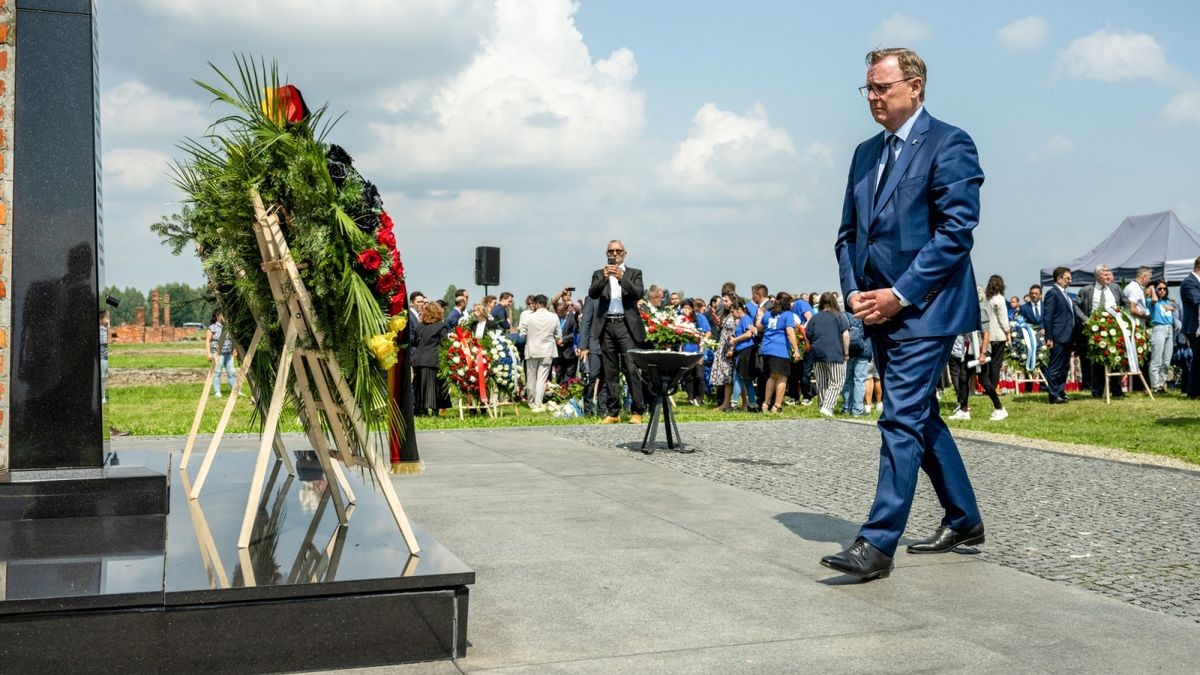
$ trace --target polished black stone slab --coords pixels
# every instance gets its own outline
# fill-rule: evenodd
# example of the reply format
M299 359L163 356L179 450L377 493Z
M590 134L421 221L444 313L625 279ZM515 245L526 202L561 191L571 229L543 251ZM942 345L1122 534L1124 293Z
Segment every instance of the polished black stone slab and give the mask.
M422 529L414 528L423 551L412 557L369 473L346 472L357 499L347 525L339 525L324 475L307 453L297 453L297 476L289 477L280 462L275 465L256 511L253 542L246 550L236 546L254 458L250 453L228 453L217 457L199 500L187 500L192 477L179 469L172 471L171 508L168 516L131 516L0 522L0 671L31 672L45 670L155 672L268 672L366 666L462 657L466 654L469 587L475 573ZM149 463L157 453L121 453L122 466ZM195 457L191 469L197 472L201 459Z
M99 289L103 287L103 242L100 210L98 104L94 17L90 0L20 0L17 4L15 83L13 87L12 246L10 287L12 324L9 348L11 356L9 464L12 469L101 466L107 436L100 393L98 312L100 307Z
M14 471L4 480L0 480L0 522L11 520L78 518L110 516L159 515L167 513L169 480L166 471L137 466L104 467L93 469L77 469Z

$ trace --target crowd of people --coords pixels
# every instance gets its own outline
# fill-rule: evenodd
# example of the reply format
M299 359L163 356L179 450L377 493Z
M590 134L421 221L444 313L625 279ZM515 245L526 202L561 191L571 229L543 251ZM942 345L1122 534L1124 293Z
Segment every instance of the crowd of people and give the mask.
M878 414L882 408L881 385L864 323L846 311L840 292L770 292L766 284L752 284L748 298L740 295L734 282L727 282L710 298L689 298L653 283L635 301L639 313L648 308L668 311L695 325L700 338L679 348L684 352L703 352L702 362L686 375L681 386L691 406L710 405L719 411L745 411L777 414L785 405L817 405L822 416ZM1018 383L1042 380L1052 405L1067 401L1068 381L1098 397L1103 395L1104 368L1089 360L1083 326L1093 311L1121 307L1151 331L1151 348L1141 364L1149 385L1156 394L1171 388L1195 399L1200 393L1192 366L1193 345L1183 323L1200 311L1200 297L1193 298L1190 314L1173 298L1168 284L1143 267L1123 288L1112 280L1112 272L1103 265L1094 270L1096 282L1073 292L1068 269L1056 269L1055 286L1045 289L1034 283L1023 296L1006 297L1006 282L994 274L978 290L980 330L957 336L941 386L955 391L957 405L949 420L971 420L973 395L982 393L991 405L990 421L1008 418L1001 394L1018 389ZM525 368L524 399L535 413L544 410L547 386L579 379L584 383L583 413L611 420L627 407L639 423L645 395L633 396L627 384L632 372L616 355L642 344L631 336L608 364L603 357L606 330L594 330L594 298L576 296L576 287L565 287L553 296L529 295L521 312L515 313L513 293L505 292L471 304L469 290L458 289L453 307L417 292L410 294L411 353L417 414L435 414L450 407L449 386L438 377L440 342L454 326L469 326L479 337L493 329L512 336ZM1049 360L1030 373L1007 363L1004 354L1025 326L1032 328L1038 344L1048 347ZM1110 392L1115 399L1125 396L1121 377L1111 377ZM615 391L608 388L605 372L617 372Z

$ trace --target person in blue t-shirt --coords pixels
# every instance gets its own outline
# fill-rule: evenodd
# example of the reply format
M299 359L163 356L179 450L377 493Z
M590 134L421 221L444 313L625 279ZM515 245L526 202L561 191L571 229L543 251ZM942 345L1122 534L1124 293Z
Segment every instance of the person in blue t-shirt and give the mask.
M755 376L753 340L757 332L753 317L748 313L744 299L735 298L730 306L736 321L734 335L730 340L734 353L734 383L731 401L737 401L741 410L745 411L757 407L757 399L754 381ZM744 394L747 401L741 401Z
M791 370L788 381L787 395L791 398L806 404L815 397L816 393L812 385L812 374L813 362L807 351L802 361L792 363ZM802 330L815 313L814 308L804 296L804 293L792 303L791 310L795 316L799 326ZM803 331L797 330L801 335L799 339L803 340Z
M763 367L768 375L762 406L763 412L772 412L777 413L781 411L792 362L799 362L801 357L798 343L796 318L790 309L793 299L787 292L780 292L776 297L773 308L762 310L760 320L763 330L763 338L758 352L763 358Z

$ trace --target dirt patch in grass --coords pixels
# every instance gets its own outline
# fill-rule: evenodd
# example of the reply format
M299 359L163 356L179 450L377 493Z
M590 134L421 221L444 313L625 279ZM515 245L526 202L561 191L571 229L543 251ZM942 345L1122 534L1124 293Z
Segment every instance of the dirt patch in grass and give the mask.
M151 369L129 368L110 369L108 376L108 387L145 386L153 386L173 384L190 383L202 384L207 376L207 368L157 368Z

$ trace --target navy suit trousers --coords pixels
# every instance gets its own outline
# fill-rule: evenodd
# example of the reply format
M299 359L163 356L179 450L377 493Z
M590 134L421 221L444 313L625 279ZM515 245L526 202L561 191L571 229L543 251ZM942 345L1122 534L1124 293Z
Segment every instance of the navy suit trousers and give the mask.
M883 388L883 414L878 423L882 438L880 465L876 495L869 517L858 533L885 554L894 555L908 520L919 470L925 471L945 512L942 524L960 532L982 522L974 492L957 447L946 425L940 416L937 386L948 361L955 336L917 338L899 341L883 336L873 336L873 345Z
M1070 364L1071 352L1071 345L1067 342L1056 341L1050 350L1048 363L1043 372L1047 385L1049 399L1053 400L1065 398L1065 386Z

